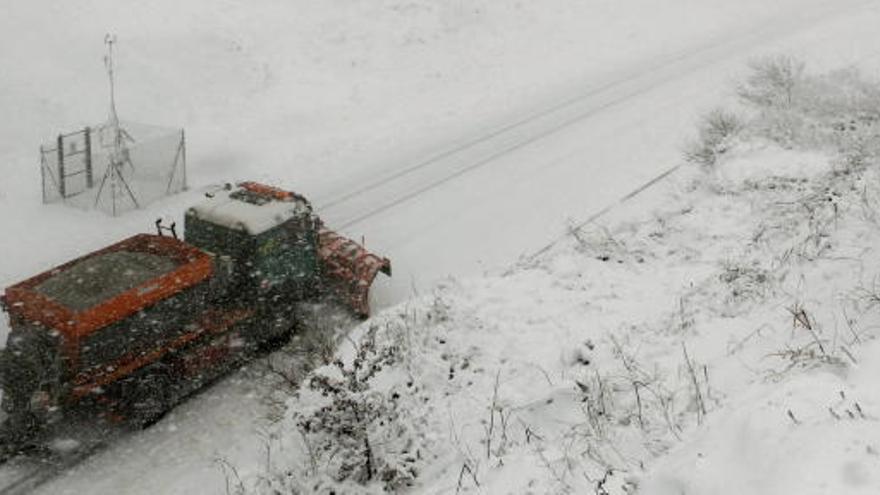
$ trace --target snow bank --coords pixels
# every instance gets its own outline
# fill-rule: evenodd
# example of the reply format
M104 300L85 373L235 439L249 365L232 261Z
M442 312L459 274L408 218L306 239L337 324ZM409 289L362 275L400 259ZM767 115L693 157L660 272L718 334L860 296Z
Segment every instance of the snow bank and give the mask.
M729 185L740 184L748 182L758 183L776 178L794 179L811 178L829 171L830 167L828 157L820 152L795 149L785 149L774 143L756 143L755 148L738 150L725 160L715 169L720 181Z
M858 352L859 363L852 371L816 370L800 373L785 380L754 385L748 393L735 399L691 436L686 443L658 463L642 493L661 493L657 483L675 483L681 494L730 493L778 494L783 493L822 494L831 493L863 494L876 493L880 484L880 453L880 437L875 424L877 417L869 413L880 405L880 396L876 389L877 358L880 354L880 346L874 340Z

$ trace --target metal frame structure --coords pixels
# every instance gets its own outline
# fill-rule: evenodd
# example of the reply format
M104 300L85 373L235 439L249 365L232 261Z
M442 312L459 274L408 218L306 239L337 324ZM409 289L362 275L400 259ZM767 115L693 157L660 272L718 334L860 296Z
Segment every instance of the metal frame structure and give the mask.
M40 156L42 199L44 204L58 202L72 203L87 208L98 208L103 199L110 198L105 204L106 211L115 216L128 207L140 208L154 198L143 198L138 193L137 178L133 184L128 176L136 165L132 160L132 156L136 151L151 147L151 139L136 141L120 124L119 131L127 143L122 151L117 152L113 147L116 131L113 127L104 124L58 135L53 141L53 145L40 145ZM164 194L168 195L187 189L186 150L185 130L179 129L175 131L179 137L174 149L173 160L163 167ZM112 137L105 142L99 137L107 133ZM92 199L79 197L92 190ZM140 167L157 165L148 163L138 163ZM170 133L162 138L171 138Z
M92 144L92 127L87 127L82 130L64 134L59 134L56 139L56 146L52 148L40 147L41 157L41 178L43 185L43 202L47 203L46 190L46 183L47 177L52 181L58 191L61 198L65 199L81 194L84 190L72 192L67 189L67 178L85 173L85 189L90 189L94 184L94 180ZM82 168L71 171L70 164L70 159L79 155L83 155ZM56 158L57 176L54 174L47 158L47 154L54 154ZM70 141L70 138L81 136L85 147L81 150L76 147L77 140ZM65 141L70 142L70 147L65 148Z
M124 209L138 209L151 201L187 188L185 136L182 129L169 132L154 126L146 126L129 122L130 129L126 129L119 119L116 103L114 52L117 37L107 34L104 40L107 50L104 60L109 84L109 117L103 124L57 136L54 143L40 147L42 192L43 203L60 201L82 207L103 209L114 216ZM96 172L102 174L98 187L94 191ZM179 131L179 140L173 143L174 133ZM89 191L85 197L74 198ZM85 173L84 179L75 177ZM136 170L136 164L144 170ZM164 156L157 158L157 153Z

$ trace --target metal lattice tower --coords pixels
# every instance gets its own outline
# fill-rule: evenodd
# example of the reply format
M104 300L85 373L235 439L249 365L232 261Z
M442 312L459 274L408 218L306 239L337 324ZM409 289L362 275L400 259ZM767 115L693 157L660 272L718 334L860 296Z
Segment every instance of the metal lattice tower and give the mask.
M117 190L122 187L136 208L140 206L121 170L127 165L133 170L134 166L131 160L127 142L134 141L120 124L116 107L115 96L115 76L114 71L113 48L116 42L115 35L107 34L104 40L107 50L104 61L108 76L110 93L110 112L107 126L112 134L112 146L110 154L110 162L102 179L95 201L95 206L97 206L106 183L109 178L110 184L112 207L112 214L116 215Z

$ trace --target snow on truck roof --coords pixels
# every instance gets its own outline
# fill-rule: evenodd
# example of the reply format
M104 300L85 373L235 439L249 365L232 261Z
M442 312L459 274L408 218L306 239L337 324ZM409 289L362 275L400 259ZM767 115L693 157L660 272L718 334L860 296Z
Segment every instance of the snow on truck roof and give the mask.
M199 219L234 230L243 230L252 235L258 235L291 219L311 211L311 206L305 198L294 193L251 182L244 182L235 187L223 190L210 196L203 202L190 208L186 213Z

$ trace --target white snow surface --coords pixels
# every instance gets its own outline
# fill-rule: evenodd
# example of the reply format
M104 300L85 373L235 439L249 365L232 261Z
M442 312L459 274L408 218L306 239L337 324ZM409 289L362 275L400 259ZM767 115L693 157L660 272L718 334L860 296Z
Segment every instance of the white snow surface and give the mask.
M745 165L770 177L757 189L745 179L735 184L687 167L657 188L574 234L534 261L525 262L506 274L440 283L432 293L385 312L369 324L385 329L386 345L402 346L403 361L375 381L375 391L400 394L413 445L423 459L415 493L586 493L670 495L723 494L866 494L880 491L880 437L876 425L880 394L875 385L879 359L877 291L880 238L876 210L863 210L863 200L880 207L877 168L855 178L835 175L833 157L820 152L792 153L770 145L738 150L718 168L728 172ZM310 465L292 415L276 426L277 449L271 482L256 472L250 480L257 494L310 485L305 475ZM810 191L827 190L842 194L836 207L818 196L820 235L807 225ZM771 175L782 165L785 170L804 159L825 162L825 169L784 177ZM288 402L293 412L314 409L322 400L307 391ZM361 489L351 485L342 491L381 493L376 485ZM383 430L377 427L372 440L381 443ZM802 308L808 320L793 318ZM351 358L348 346L339 355Z
M189 213L203 220L234 230L242 229L252 235L257 235L265 232L293 218L306 212L307 205L301 200L286 201L272 200L259 205L231 197L237 191L242 191L240 187L228 192L224 190L215 193L209 198L203 200L189 209Z
M310 198L328 225L355 239L365 235L369 249L393 259L396 276L378 289L374 303L380 310L432 289L439 280L495 273L565 233L566 224L590 217L679 162L680 147L695 116L727 94L727 83L750 57L767 52L790 51L818 69L857 65L877 69L880 9L876 1L837 0L725 1L718 0L498 2L494 1L364 0L317 2L225 1L153 2L13 0L0 5L0 108L5 116L0 134L0 284L5 286L108 243L151 228L155 216L177 218L204 193L227 181L254 180L292 189ZM264 469L265 386L244 370L179 407L155 427L129 437L40 488L40 493L223 493L227 483L215 459L226 459L246 477ZM98 120L107 112L102 38L107 31L117 33L118 107L123 119L186 127L191 191L120 218L40 204L37 145L46 137ZM540 399L576 400L559 375L561 363L578 360L545 342L582 343L584 326L599 326L602 316L560 309L597 305L565 291L549 305L554 288L586 279L604 284L608 263L563 254L551 257L552 270L528 270L508 278L453 283L478 287L479 298L455 289L449 297L468 299L456 310L481 314L492 324L472 327L461 352L489 353L495 370L524 356L548 370L548 376L530 364L503 371L503 398L518 407L535 398L527 392L554 383ZM614 302L645 318L674 304L676 279L635 272L619 284L631 292L607 293L601 305ZM651 483L711 489L706 483L725 478L723 463L712 462L686 476L694 442L672 452ZM484 486L517 492L535 476L533 458L525 450L505 461L509 467ZM461 462L435 464L429 491L452 492ZM820 158L771 149L767 158L793 167L822 166ZM846 479L871 488L870 465L862 459L839 466ZM830 435L819 414L789 406L804 425ZM547 405L532 413L536 422L564 424ZM553 491L552 480L542 475L532 492ZM547 333L508 331L526 323L540 325ZM694 357L708 364L714 353L694 347ZM699 271L672 270L682 280L697 279ZM726 424L741 424L747 414L728 416ZM803 429L782 440L807 441ZM724 456L745 456L745 450L718 452ZM665 357L680 366L679 353ZM637 338L654 339L648 330Z

